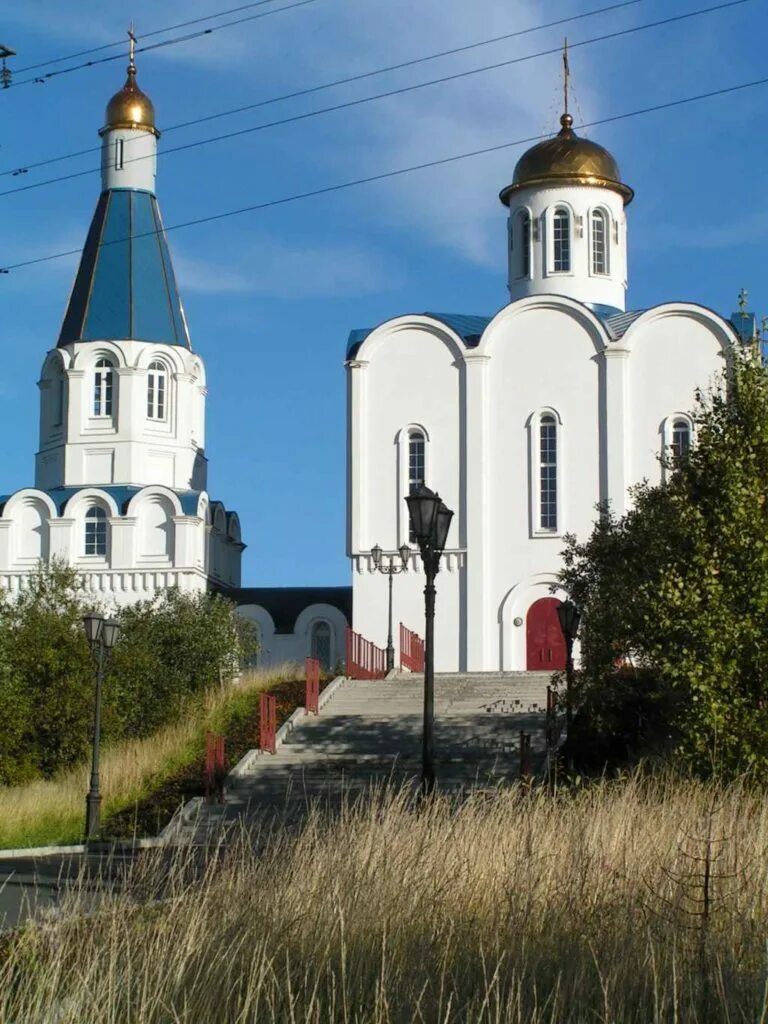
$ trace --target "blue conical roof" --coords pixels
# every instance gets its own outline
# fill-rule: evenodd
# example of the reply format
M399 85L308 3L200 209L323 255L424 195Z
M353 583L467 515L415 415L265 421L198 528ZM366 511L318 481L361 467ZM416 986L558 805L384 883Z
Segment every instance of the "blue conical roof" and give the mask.
M151 192L130 189L112 189L101 193L90 227L59 338L59 345L82 341L113 340L137 340L191 347L187 328L156 198Z

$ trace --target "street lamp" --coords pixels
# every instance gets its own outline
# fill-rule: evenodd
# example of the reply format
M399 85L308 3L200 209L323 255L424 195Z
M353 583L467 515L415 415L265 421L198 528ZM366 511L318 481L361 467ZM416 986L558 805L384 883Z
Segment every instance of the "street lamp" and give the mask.
M560 626L566 645L566 725L569 738L572 718L572 687L574 670L573 661L573 648L580 622L581 612L577 605L571 599L567 599L558 605L556 609Z
M101 718L101 697L105 668L120 631L120 624L116 621L91 613L83 617L83 627L92 653L96 658L96 690L93 737L92 765L89 790L86 799L86 826L85 831L86 841L97 838L100 827L100 813L101 801L99 771Z
M403 544L399 549L401 563L400 567L394 564L394 555L389 555L389 565L383 565L383 549L377 544L370 550L374 566L377 571L388 576L388 631L386 651L386 666L388 672L394 670L393 618L393 577L402 572L407 571L411 550L407 544Z
M421 485L405 498L408 508L412 533L418 544L426 575L425 598L425 655L422 754L422 791L428 796L435 788L434 750L434 649L435 579L454 513L446 507L438 494L425 486Z

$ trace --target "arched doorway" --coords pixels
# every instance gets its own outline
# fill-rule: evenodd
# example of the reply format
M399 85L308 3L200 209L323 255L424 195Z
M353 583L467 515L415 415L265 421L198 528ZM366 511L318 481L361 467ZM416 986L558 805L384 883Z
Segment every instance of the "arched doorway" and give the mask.
M556 671L565 669L566 655L565 643L559 623L556 610L561 600L549 597L536 600L528 610L526 620L526 644L527 648L526 667L528 671Z

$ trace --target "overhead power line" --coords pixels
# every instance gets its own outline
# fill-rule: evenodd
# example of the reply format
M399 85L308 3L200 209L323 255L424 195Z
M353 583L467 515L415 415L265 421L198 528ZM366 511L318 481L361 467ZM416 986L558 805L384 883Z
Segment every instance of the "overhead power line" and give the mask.
M165 233L226 219L311 198L315 198L372 183L396 178L410 173L442 166L520 146L533 143L549 136L540 134L399 168L385 172L327 186L177 223L164 229ZM583 123L575 127L581 129L596 127L733 93L768 84L768 77L698 94ZM6 274L11 271L56 260L81 253L83 249L77 248L7 265L0 269L0 273ZM98 247L123 244L129 239L124 238L108 242L100 242ZM156 230L133 235L134 238L150 237L162 233Z
M177 23L147 32L141 32L140 39L147 39L161 34L230 15L276 2L276 0L255 0L253 2L213 13L209 15ZM125 39L124 35L121 39L60 57L47 60L16 69L15 73L20 74L51 65L75 59L119 46L125 47Z
M164 156L220 142L276 127L299 122L324 114L352 108L383 99L402 95L428 87L462 79L561 52L560 46L553 48L460 72L423 82L400 87L376 94L293 115L287 117L183 144L159 151ZM717 5L633 27L627 28L569 44L572 49L622 37L750 2L750 0L728 0ZM0 197L31 190L89 175L97 168L91 168L1 191ZM123 165L152 158L150 156L126 157Z
M445 50L306 88L234 108L221 111L192 120L164 127L163 134L227 116L234 115L276 103L309 95L335 87L348 84L471 50L574 22L637 4L646 0L620 0L622 1L575 15ZM25 173L33 169L100 151L100 145L35 162L0 172L0 177Z
M268 10L177 37L144 46L136 47L135 53L146 52L174 45L212 34L222 29L231 27L317 2L317 0L297 0L285 6ZM47 72L41 75L10 82L11 86L15 88L29 84L43 84L56 77L117 60L124 59L125 54L114 54L57 70Z

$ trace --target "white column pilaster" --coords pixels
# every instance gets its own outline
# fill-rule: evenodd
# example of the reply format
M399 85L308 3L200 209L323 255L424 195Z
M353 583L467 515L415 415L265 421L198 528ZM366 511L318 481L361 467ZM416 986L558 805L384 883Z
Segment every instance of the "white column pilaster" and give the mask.
M630 438L629 405L629 353L627 349L613 346L605 349L605 421L602 432L605 449L603 456L605 463L601 501L608 501L613 512L618 515L623 514L627 506L627 491L631 471L629 449Z
M366 376L365 371L369 362L352 360L347 363L347 435L348 439L347 456L347 552L349 556L369 547L367 532L366 444L365 399Z
M487 489L488 423L488 411L486 397L489 356L469 352L465 353L465 401L464 418L465 440L465 488L460 500L465 537L459 539L459 543L466 547L466 601L467 671L479 671L499 667L495 660L492 665L489 642L490 626L488 619L489 611L487 606L488 580L487 576L489 531Z

